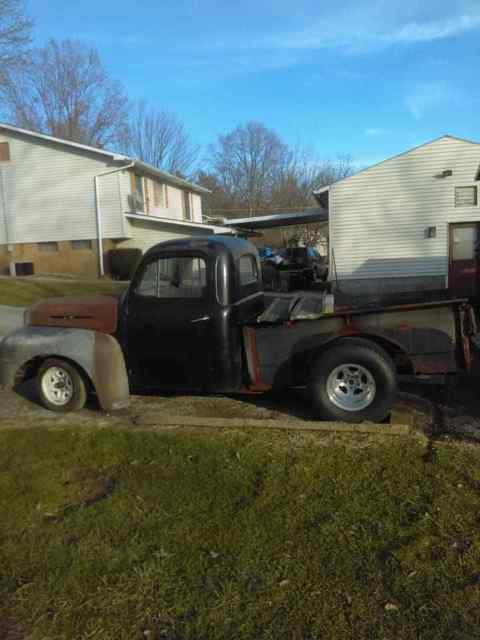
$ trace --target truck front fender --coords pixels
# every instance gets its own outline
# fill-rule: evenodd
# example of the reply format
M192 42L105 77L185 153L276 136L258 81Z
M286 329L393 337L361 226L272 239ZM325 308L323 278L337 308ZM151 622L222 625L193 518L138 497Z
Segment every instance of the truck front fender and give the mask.
M62 358L71 361L87 376L93 386L102 409L109 411L126 407L129 402L129 383L123 354L117 339L107 334L90 330L49 327L24 327L6 336L0 343L0 387L13 388L19 371L31 364L36 364L50 357Z

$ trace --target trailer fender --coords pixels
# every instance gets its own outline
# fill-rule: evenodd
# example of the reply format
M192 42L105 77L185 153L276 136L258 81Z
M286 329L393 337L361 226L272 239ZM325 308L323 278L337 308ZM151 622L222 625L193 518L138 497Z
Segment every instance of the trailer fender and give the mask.
M79 368L88 379L96 392L100 406L107 411L115 410L126 407L129 402L129 382L122 350L117 340L110 335L92 330L51 327L24 327L6 336L0 343L0 387L12 388L18 380L20 374L32 366L36 368L48 357L62 358L69 361Z

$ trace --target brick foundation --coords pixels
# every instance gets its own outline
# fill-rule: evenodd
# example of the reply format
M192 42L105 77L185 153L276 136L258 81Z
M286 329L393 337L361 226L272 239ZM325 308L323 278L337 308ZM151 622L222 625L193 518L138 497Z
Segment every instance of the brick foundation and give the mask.
M58 252L48 252L40 251L37 243L11 244L12 252L9 252L6 245L0 245L0 275L6 275L10 273L10 262L34 262L34 274L45 273L65 273L98 276L98 246L96 240L92 240L92 249L73 249L70 241L64 241L58 242ZM108 251L116 246L112 240L105 239L103 243L105 270L108 274Z

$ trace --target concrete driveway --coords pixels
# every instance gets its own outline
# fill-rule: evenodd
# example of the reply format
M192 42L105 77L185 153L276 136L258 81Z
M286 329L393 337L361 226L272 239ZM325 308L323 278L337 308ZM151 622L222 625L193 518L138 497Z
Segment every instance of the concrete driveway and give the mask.
M0 305L0 337L1 337L23 325L23 321L24 307L15 307Z

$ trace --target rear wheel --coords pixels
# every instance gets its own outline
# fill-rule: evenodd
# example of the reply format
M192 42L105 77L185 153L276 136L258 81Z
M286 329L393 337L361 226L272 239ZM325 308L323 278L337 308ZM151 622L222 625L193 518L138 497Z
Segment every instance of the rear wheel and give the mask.
M38 372L36 381L37 385L37 392L40 402L48 409L57 412L69 412L81 409L85 404L87 397L87 393L85 383L81 375L75 367L66 361L59 359L48 359L43 363Z
M360 339L348 339L331 347L317 358L312 368L309 387L315 412L324 419L351 422L360 422L365 420L380 422L388 416L396 395L397 385L394 363L388 354L374 343Z

